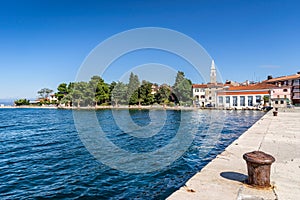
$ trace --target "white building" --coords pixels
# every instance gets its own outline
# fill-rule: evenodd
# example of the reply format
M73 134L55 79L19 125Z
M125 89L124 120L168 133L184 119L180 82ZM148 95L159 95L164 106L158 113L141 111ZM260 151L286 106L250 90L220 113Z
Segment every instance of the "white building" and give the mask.
M218 107L228 108L233 109L247 109L260 108L269 104L271 91L273 90L273 85L263 83L260 83L256 84L244 86L241 86L225 87L224 90L218 91L217 94L218 101L217 103Z
M56 96L54 95L56 94L51 94L49 97L49 101L52 102L56 102L58 100Z
M207 84L193 84L192 87L193 96L194 104L198 106L204 107L206 102L206 91L205 91L207 87Z

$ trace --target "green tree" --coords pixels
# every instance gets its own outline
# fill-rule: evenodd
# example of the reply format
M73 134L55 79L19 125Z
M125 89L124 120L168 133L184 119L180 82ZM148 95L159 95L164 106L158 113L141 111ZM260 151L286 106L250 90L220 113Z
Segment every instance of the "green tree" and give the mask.
M185 78L184 72L180 71L178 71L176 77L175 82L173 88L179 87L178 86Z
M111 103L112 99L112 92L114 89L117 83L114 81L109 85L109 100Z
M87 82L85 82L81 81L83 82L77 82L73 84L73 88L70 93L72 98L72 102L77 104L75 105L78 107L80 107L81 105L86 106L91 105L92 101L93 103L93 98L94 94L90 86Z
M67 106L72 106L72 98L71 94L68 94L64 96L60 101L61 104L65 104Z
M171 88L167 85L161 85L159 88L159 89L155 95L156 102L159 104L164 104L164 105L169 103L170 102Z
M97 76L93 76L90 81L89 83L91 87L91 89L94 93L94 100L96 107L98 104L99 103L104 103L108 101L110 97L110 92L109 85L106 83L104 81L101 77Z
M44 88L42 89L37 92L41 98L46 99L50 96L48 95L54 91L48 88Z
M102 85L98 85L96 95L96 99L97 97L98 102L102 104L103 103L107 103L105 102L109 101L110 95L109 85L105 83L100 84Z
M175 83L173 87L174 94L175 94L179 102L187 102L191 101L192 97L192 89L191 91L192 86L192 82L188 79L186 79L184 73L180 71L177 74ZM176 103L178 103L177 101Z
M270 96L269 95L265 95L263 98L264 104L265 107L268 102L269 104L270 98Z
M153 104L154 100L154 95L150 92L152 92L152 86L153 84L147 81L143 81L141 86L138 89L138 101L139 105L148 105Z
M14 100L14 104L17 106L25 105L29 105L29 100L25 99L19 99L15 101Z
M130 105L131 104L137 104L138 100L138 98L137 91L140 85L139 79L137 75L136 75L131 72L129 79L127 94L127 99Z
M68 94L68 90L67 85L66 83L62 83L58 86L57 90L58 90L57 94L56 92L55 95L57 98L59 102L64 96Z
M72 106L72 98L74 86L75 84L72 82L71 82L67 85L66 83L62 83L58 86L57 90L59 91L56 93L55 92L56 97L57 97L60 104L65 104L67 106Z
M111 96L112 94L112 100L117 107L119 104L123 104L126 103L127 92L128 88L127 87L124 83L120 82L118 82L114 87L114 89L110 92L112 92Z

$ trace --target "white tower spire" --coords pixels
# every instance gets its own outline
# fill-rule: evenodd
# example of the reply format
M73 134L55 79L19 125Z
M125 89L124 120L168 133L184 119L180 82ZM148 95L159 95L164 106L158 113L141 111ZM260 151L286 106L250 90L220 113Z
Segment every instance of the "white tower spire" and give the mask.
M216 70L214 60L212 60L211 67L210 79L210 83L214 83L215 85L216 81Z

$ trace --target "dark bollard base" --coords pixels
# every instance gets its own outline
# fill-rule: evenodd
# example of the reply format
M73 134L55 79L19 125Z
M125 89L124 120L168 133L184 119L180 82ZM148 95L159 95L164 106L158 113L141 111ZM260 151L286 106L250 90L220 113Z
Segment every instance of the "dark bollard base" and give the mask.
M250 152L243 155L243 158L246 160L248 173L248 178L247 183L252 186L254 187L263 188L269 188L271 187L270 180L270 174L271 164L275 161L274 157L270 155L260 151L252 151L254 152Z
M258 165L254 163L247 163L248 175L247 183L255 187L259 187L264 188L269 187L271 186L270 181L270 169L271 165Z

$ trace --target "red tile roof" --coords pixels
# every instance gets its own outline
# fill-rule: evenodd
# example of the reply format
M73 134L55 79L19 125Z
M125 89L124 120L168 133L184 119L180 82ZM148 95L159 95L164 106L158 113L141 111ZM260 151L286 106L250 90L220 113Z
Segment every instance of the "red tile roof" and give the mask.
M205 84L194 84L193 83L192 88L204 88L219 87L223 87L223 83L209 83Z
M207 84L194 84L193 83L192 88L207 88Z
M283 81L296 79L300 79L300 74L296 74L294 75L284 76L270 79L265 81L265 82L269 83L272 82Z
M223 91L217 92L217 94L218 96L223 95L247 95L262 94L267 94L265 95L269 94L269 91L265 90L267 91L263 91L261 90L259 91Z
M243 86L233 86L229 87L227 91L245 90L258 90L267 89L276 88L278 87L272 84L262 83L257 83L259 84L254 84Z

